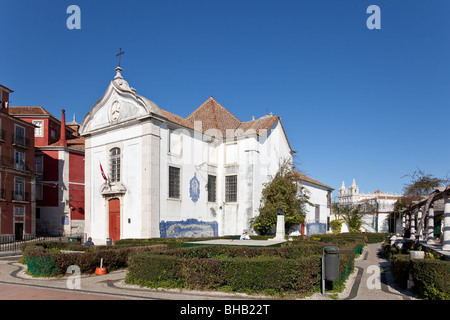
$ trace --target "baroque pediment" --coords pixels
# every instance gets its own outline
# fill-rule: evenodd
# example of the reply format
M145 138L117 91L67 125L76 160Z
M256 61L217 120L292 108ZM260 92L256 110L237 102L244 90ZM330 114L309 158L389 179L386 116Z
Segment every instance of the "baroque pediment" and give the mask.
M105 197L113 196L118 195L122 195L126 193L127 192L127 188L120 182L113 182L115 183L111 183L105 184L107 183L102 184L100 188L100 194L101 194Z
M103 96L98 100L84 118L80 128L80 133L83 135L103 129L107 129L130 121L137 120L152 114L161 115L159 107L153 102L137 94L135 89L131 88L121 75L122 69L116 68L117 74L114 81L111 82Z

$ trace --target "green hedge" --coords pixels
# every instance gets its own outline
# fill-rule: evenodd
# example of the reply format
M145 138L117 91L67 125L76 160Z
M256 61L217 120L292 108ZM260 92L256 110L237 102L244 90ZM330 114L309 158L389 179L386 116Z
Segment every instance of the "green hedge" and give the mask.
M291 293L300 294L320 291L321 269L321 259L324 246L335 245L339 247L340 261L340 280L332 282L332 288L340 288L354 268L355 255L360 254L364 245L368 240L367 234L347 233L348 234L304 236L295 237L280 247L203 246L182 247L184 241L193 241L208 240L204 238L168 239L161 238L149 239L129 239L117 241L113 247L97 246L88 248L76 243L51 242L27 244L22 248L31 272L37 275L64 275L69 265L78 265L83 273L93 273L99 265L101 257L105 267L110 271L128 266L127 282L152 287L171 287L210 290L218 289L236 292L261 293ZM59 250L83 251L85 253L60 253ZM271 237L262 236L251 239L266 240ZM34 262L38 267L31 267ZM39 262L46 265L39 267ZM229 236L220 238L232 238Z
M414 259L410 260L408 255L398 254L391 259L391 270L397 283L401 288L406 289L408 277L411 274L414 284L413 291L417 293L422 298L430 300L450 300L450 262L448 261L433 259Z
M41 256L31 257L26 257L27 268L30 273L34 276L42 277L56 275L57 271L56 264L52 256L53 255L45 255Z
M325 243L343 243L341 242L347 243L351 242L366 243L368 242L367 234L357 233L352 233L348 232L350 233L329 234L331 233L325 234L318 234L309 236L309 240L317 241Z
M250 258L266 256L274 256L286 259L297 259L317 255L322 255L323 249L326 245L322 243L312 242L304 242L302 245L278 247L255 247L233 246L216 246L210 245L181 248L177 250L171 251L171 253L183 258L189 259L190 258L214 258L222 256L226 256L232 258Z
M100 262L103 257L103 266L109 271L127 267L129 253L148 251L162 251L166 250L166 246L162 245L156 245L152 246L131 248L132 247L108 247L104 246L86 247L75 243L53 242L37 242L27 244L22 247L23 251L23 255L27 264L28 271L34 276L50 276L65 275L68 267L72 265L77 265L82 273L94 273L96 268L100 267ZM62 253L60 250L74 251L71 253Z
M370 244L377 243L381 243L387 239L388 233L367 233L363 234L367 237L367 243Z
M346 232L348 233L330 234L331 233L313 235L309 236L309 240L310 239L322 242L336 242L334 243L341 242L363 242L367 244L380 243L386 240L388 233L364 233Z
M224 236L211 238L160 238L138 239L122 239L115 242L114 246L127 246L125 247L144 246L162 244L167 245L168 249L175 249L183 247L183 242L191 242L211 240L224 239L231 239L239 236L228 235ZM273 238L273 236L252 236L251 239L254 240L268 240L269 238Z
M324 246L338 245L340 257L340 279L332 283L334 288L342 286L348 276L354 270L354 259L356 254L360 254L364 243L353 239L349 242L344 236L339 243L322 242L300 239L282 247L252 247L218 246L199 246L155 252L144 252L130 255L128 266L127 283L141 285L155 288L160 287L177 287L202 290L225 289L235 292L284 293L292 293L301 294L320 290L321 272L321 261Z
M205 290L224 289L239 292L294 293L302 293L311 292L320 280L320 258L286 259L274 256L249 258L239 257L232 258L226 257L218 259L208 258L195 258L187 259L174 255L160 255L146 252L130 256L127 278L127 282L152 287L181 287L191 289Z

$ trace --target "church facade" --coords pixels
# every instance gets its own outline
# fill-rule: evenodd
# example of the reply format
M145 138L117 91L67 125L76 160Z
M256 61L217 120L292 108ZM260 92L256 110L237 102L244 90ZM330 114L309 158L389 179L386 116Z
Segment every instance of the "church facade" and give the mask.
M250 229L250 220L257 215L263 186L278 170L280 163L285 159L291 159L293 154L279 116L269 115L243 122L238 119L211 96L185 119L159 107L153 102L138 94L123 78L122 69L118 66L116 75L104 94L93 106L83 120L80 129L81 136L85 138L85 233L97 243L105 243L109 237L114 241L127 238L182 237L205 237L238 234Z
M396 229L390 215L393 211L395 202L403 196L401 195L383 192L379 190L372 193L360 193L359 189L354 178L351 185L347 190L343 181L338 193L338 202L342 207L360 205L364 207L369 208L367 213L362 216L362 221L364 230L370 232L391 232ZM347 226L343 225L342 232L348 232ZM398 220L397 223L401 223Z

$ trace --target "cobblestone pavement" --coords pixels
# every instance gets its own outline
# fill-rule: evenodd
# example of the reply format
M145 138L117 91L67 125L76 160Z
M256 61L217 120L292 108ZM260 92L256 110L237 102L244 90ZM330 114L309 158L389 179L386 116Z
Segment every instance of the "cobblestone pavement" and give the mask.
M155 290L134 285L128 285L124 283L126 270L112 272L105 275L81 275L77 284L73 277L45 278L34 278L26 274L26 266L19 263L20 256L2 256L0 260L0 300L237 300L270 300L272 297L216 292L207 292L173 289ZM389 269L389 261L378 257L377 253L381 244L370 244L365 247L361 256L355 260L355 270L347 280L345 290L337 295L339 300L406 300L415 299L409 292L403 291L396 287ZM317 293L303 300L330 300L332 295L328 292L324 295Z
M125 270L116 271L103 275L81 275L79 279L79 287L74 277L69 276L65 277L39 278L30 276L25 273L26 266L18 262L20 256L5 256L0 258L0 300L110 300L114 299L127 300L253 300L270 299L270 297L253 296L242 294L236 294L217 292L208 292L174 289L156 290L142 287L135 285L129 285L124 283L126 272Z

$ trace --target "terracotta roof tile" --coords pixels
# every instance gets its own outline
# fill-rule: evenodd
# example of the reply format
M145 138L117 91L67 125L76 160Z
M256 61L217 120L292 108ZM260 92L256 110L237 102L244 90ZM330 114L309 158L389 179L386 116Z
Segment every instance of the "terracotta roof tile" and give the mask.
M84 151L85 149L85 138L83 137L78 137L71 139L67 139L67 147L73 149L81 151ZM60 147L59 141L49 145L49 147Z
M166 118L169 121L190 129L198 129L196 122L200 121L202 132L212 129L219 130L224 138L227 137L227 130L231 130L233 136L240 136L255 133L259 135L264 135L268 133L269 129L273 126L276 121L280 121L281 125L281 118L278 116L266 115L258 119L242 122L235 116L212 97L210 97L186 118L182 117L160 108L162 116Z
M193 129L194 127L193 123L190 121L182 117L165 110L160 108L162 115L170 121L174 123L178 124L185 127Z
M280 119L278 116L271 116L267 115L258 119L241 123L238 129L242 129L245 133L251 130L255 130L258 133L260 133L260 130L269 130L276 121Z
M163 109L161 109L162 115L170 121L179 125L192 129L194 129L195 122L200 121L202 130L204 132L210 129L216 129L220 131L225 138L228 130L232 130L237 135L247 134L252 132L253 129L258 134L266 134L262 130L269 130L280 117L267 115L255 120L242 122L212 97L208 99L186 118L181 117Z
M333 188L327 185L326 185L319 181L309 177L302 173L297 171L295 171L298 176L299 179L303 181L304 181L317 185L324 187L331 190L335 190Z
M212 97L207 100L186 118L193 123L196 121L202 121L202 130L216 129L222 132L222 136L226 136L226 130L231 129L235 130L241 125L241 121L238 119L230 112L224 107L220 104Z
M21 116L28 115L44 115L53 116L47 110L40 106L10 106L9 109L9 113L13 115L23 115Z

